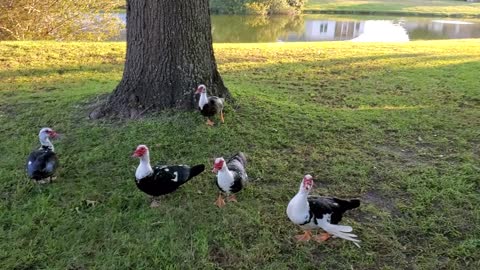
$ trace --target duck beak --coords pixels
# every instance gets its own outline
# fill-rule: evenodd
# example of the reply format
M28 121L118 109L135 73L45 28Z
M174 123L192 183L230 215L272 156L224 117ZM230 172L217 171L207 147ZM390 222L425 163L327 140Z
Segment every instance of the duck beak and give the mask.
M52 131L48 134L50 138L55 139L59 137L60 136L57 132L53 131Z
M212 170L212 173L217 173L218 171L218 169L214 167Z

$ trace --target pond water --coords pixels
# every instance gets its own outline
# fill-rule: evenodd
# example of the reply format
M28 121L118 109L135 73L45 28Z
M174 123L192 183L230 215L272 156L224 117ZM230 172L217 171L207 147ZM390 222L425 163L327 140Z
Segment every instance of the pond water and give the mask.
M480 38L480 20L475 20L444 18L400 17L387 17L369 16L349 17L320 15L290 16L276 16L268 17L221 15L212 15L212 28L213 42L221 43L254 42L284 42L307 41L331 41L348 40L362 42L403 42L413 40L459 39L466 38ZM126 36L125 31L115 40L125 40ZM117 14L122 20L126 22L126 14Z

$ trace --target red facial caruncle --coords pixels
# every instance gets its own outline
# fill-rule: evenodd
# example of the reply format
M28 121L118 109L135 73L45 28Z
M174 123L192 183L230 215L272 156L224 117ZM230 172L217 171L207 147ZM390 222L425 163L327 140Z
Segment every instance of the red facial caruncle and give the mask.
M47 130L46 132L50 138L56 138L58 136L58 132L57 134L54 130L50 129L51 130Z
M304 186L306 190L310 190L313 186L314 185L313 178L311 175L308 174L304 176L303 181L303 186Z
M139 145L134 152L132 156L133 157L141 157L145 155L148 151L148 147L145 145Z
M225 160L222 158L217 158L214 163L214 166L212 171L213 173L217 173L220 169L221 170L224 164Z
M204 93L206 90L206 86L202 84L198 86L196 91L195 94L197 94Z

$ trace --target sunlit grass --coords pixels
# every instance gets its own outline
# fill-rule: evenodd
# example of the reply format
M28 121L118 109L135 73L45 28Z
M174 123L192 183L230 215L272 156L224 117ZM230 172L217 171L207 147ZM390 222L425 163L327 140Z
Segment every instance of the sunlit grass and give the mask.
M198 112L165 113L134 121L92 121L87 119L88 107L98 96L112 91L121 78L125 51L125 43L0 42L0 149L4 156L0 160L0 269L274 269L478 269L480 258L479 144L480 108L480 42L476 40L401 43L359 43L347 42L256 44L214 44L216 59L225 82L237 100L239 109L228 107L225 125L208 129ZM175 163L204 163L210 167L214 157L244 150L250 159L248 171L253 183L238 195L239 202L219 211L213 204L216 192L212 174L206 172L174 194L164 199L159 209L148 209L148 198L134 187L133 176L137 161L129 157L140 142L151 146L153 160ZM297 245L291 237L300 231L285 217L285 206L295 192L303 173L315 174L319 188L316 193L361 198L362 206L346 216L344 223L351 225L362 240L362 249L337 238L322 245L312 243ZM64 135L55 145L62 165L55 184L36 187L27 180L23 168L26 156L36 145L38 128L49 125Z
M390 13L395 12L400 13L423 14L450 15L479 16L480 12L480 3L471 3L459 0L391 0L387 1L383 0L348 1L340 0L309 0L305 8L306 12L323 11L347 11L358 12L360 11L378 13Z

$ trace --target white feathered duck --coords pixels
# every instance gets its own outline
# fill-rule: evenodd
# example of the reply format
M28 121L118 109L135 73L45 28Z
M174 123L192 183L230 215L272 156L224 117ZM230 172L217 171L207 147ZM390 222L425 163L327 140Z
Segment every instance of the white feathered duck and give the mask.
M357 199L345 200L332 197L326 197L315 195L308 195L314 186L313 177L307 173L304 177L300 185L298 193L290 200L286 212L288 217L294 224L298 225L304 230L304 234L295 236L298 241L308 241L312 238L311 230L323 229L326 232L312 237L317 242L322 242L328 240L331 236L345 239L353 242L356 246L360 247L360 241L355 234L352 233L353 230L351 226L339 225L343 215L347 211L359 207L361 202Z
M246 184L248 180L248 176L246 172L247 159L244 153L240 152L226 160L222 157L216 158L214 164L212 172L217 174L216 184L219 190L220 190L219 195L215 203L219 208L225 206L225 201L222 195L224 192L227 196L227 200L230 201L237 202L236 196L235 194L243 189Z
M219 114L221 123L224 123L224 116L223 112L225 99L214 96L207 96L207 91L205 85L202 84L197 87L195 94L200 94L199 103L198 102L199 109L201 114L207 118L207 125L212 126L215 124L211 119L213 116Z
M54 151L54 147L50 139L54 139L58 137L58 133L56 133L52 128L46 127L41 129L38 136L40 141L41 146L38 150L32 151L28 157L26 167L28 177L32 179L38 183L47 183L54 179L53 176L59 164L57 156Z

